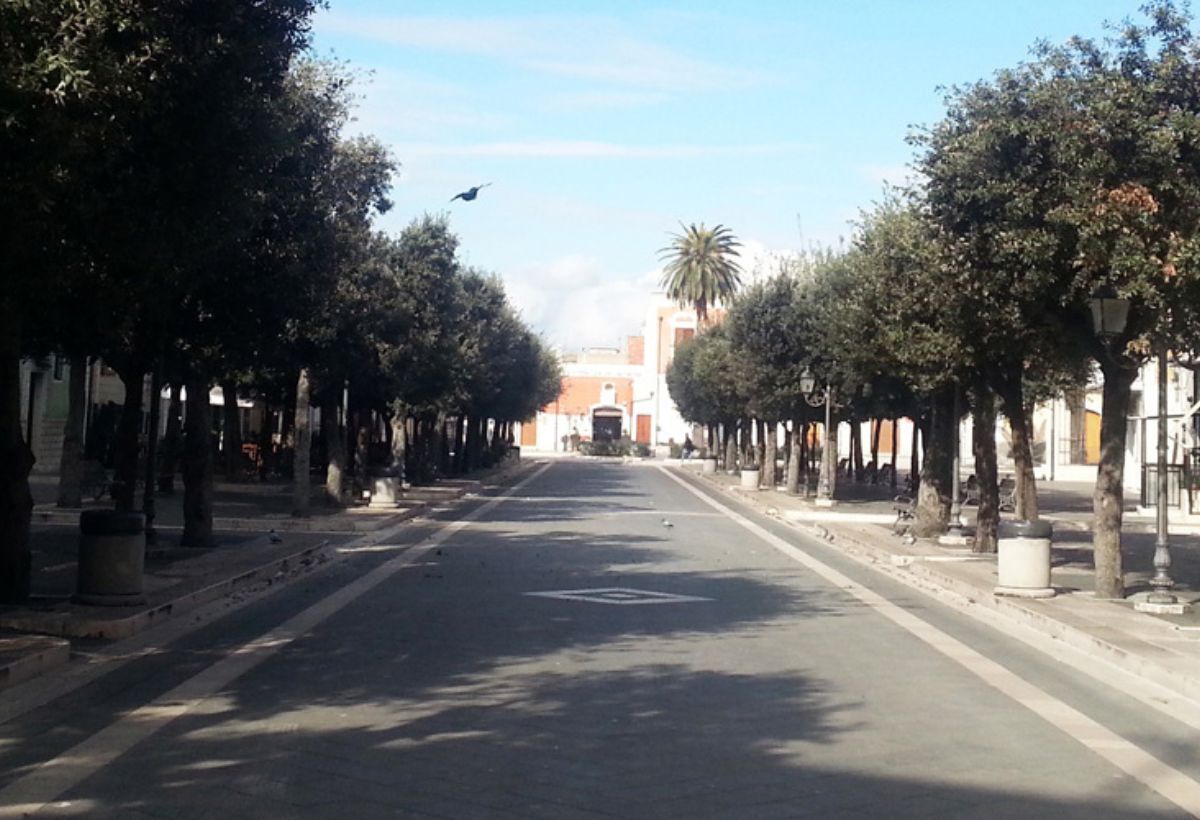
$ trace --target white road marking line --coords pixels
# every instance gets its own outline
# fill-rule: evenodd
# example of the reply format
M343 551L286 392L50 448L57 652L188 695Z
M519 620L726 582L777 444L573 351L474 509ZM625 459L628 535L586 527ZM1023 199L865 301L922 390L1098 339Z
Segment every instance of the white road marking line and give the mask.
M694 495L785 555L869 606L919 639L958 663L988 684L1027 708L1093 752L1193 815L1200 816L1200 784L1089 717L1034 686L1006 668L891 602L702 492L663 467L659 470Z
M711 598L660 592L620 587L597 588L527 592L523 594L527 596L570 601L579 601L612 605L668 604L711 601Z
M548 463L500 495L488 501L465 516L440 528L427 539L414 545L409 552L388 561L255 639L232 651L228 655L149 703L132 711L73 747L0 790L0 818L20 818L37 811L179 717L196 708L207 698L259 665L367 592L419 559L550 468Z

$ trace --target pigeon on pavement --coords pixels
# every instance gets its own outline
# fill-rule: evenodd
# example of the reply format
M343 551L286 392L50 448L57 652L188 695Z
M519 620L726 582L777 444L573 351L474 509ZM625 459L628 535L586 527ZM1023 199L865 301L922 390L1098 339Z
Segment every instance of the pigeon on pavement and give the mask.
M271 543L279 543L282 541L282 537L272 528L269 532L268 536Z

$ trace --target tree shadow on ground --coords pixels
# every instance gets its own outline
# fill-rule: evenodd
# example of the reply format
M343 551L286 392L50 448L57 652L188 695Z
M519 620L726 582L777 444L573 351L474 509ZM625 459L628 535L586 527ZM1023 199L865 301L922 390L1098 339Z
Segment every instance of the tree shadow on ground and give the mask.
M572 518L553 530L534 510L493 516L460 532L315 627L63 796L62 812L97 817L553 817L1001 816L1106 818L1174 816L1140 786L1103 768L1076 773L1068 756L1043 755L1015 772L992 773L997 760L1014 752L988 737L932 731L971 723L969 710L928 717L933 742L888 731L890 716L837 688L834 675L804 656L850 640L851 618L873 619L870 607L782 561L748 560L759 546L733 538L696 556L711 521L684 518L668 530L643 517L620 517L584 529ZM63 751L147 699L145 691L127 697L115 676L103 696L62 731ZM665 604L613 604L539 597L528 593L616 587L697 599ZM904 653L905 641L867 632L877 652ZM202 649L184 668L188 676L220 654ZM366 555L356 567L358 576L383 560ZM612 492L626 492L619 480L604 478ZM160 692L180 681L163 679Z
M939 761L897 760L886 771L867 749L863 763L833 764L827 752L858 721L858 705L839 703L820 683L794 674L748 675L663 662L628 670L596 671L587 676L546 670L514 681L484 677L457 686L393 696L366 706L352 697L326 706L277 703L266 691L238 705L215 699L205 711L188 715L63 798L90 817L371 817L386 816L505 817L815 817L819 816L1145 818L1180 816L1123 778L1112 778L1086 794L1062 769L1033 784L980 777L975 753L955 762L952 748ZM1047 777L1062 777L1061 788L1044 788Z

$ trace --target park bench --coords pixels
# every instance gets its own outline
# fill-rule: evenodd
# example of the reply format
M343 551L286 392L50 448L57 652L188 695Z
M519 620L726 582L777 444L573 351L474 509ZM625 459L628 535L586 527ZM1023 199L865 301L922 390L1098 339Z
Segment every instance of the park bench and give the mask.
M1001 511L1015 511L1016 498L1015 500L1016 484L1014 479L1010 477L1006 477L999 482L999 507Z

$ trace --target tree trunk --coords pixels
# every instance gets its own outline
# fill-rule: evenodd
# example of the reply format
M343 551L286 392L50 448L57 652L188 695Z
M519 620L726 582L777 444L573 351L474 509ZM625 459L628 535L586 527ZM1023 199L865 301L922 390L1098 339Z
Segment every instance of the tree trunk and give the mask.
M997 548L997 534L1000 515L999 506L997 456L995 440L996 410L994 393L984 384L977 384L973 414L972 444L975 462L975 472L979 492L974 548L975 553L995 553Z
M156 506L155 493L158 465L158 432L160 424L162 380L162 364L160 359L155 365L151 379L150 398L143 478L143 508L146 541L147 545L157 544L157 532L154 525L156 517Z
M170 496L174 494L174 479L179 466L179 462L182 445L182 384L176 381L171 386L167 423L164 437L161 447L161 457L158 478L158 489L161 494Z
M295 444L296 409L298 404L297 392L294 385L284 398L280 428L280 448L287 450L294 450ZM299 382L299 372L295 381Z
M883 419L875 419L872 423L871 457L870 461L874 468L874 472L871 477L871 483L877 483L881 465L880 463L879 450Z
M1101 453L1093 499L1094 507L1094 525L1093 548L1096 575L1094 595L1098 598L1116 599L1124 597L1123 572L1121 550L1121 530L1123 515L1123 478L1127 432L1127 417L1130 401L1130 389L1137 371L1109 365L1104 370L1103 402L1101 424Z
M920 453L924 445L922 434L921 414L919 409L911 419L913 430L910 458L910 469L909 476L912 492L915 494L919 486L921 461Z
M222 452L223 470L226 479L232 481L241 479L242 435L240 420L240 414L237 403L237 384L230 380L222 380L220 384L223 396L222 427Z
M275 411L269 399L264 399L262 422L257 438L258 452L258 476L260 481L266 481L276 468L273 435L275 424Z
M736 471L738 466L737 431L735 424L731 423L726 425L725 463L724 467L727 472L732 473Z
M865 468L862 448L861 423L859 419L855 417L850 420L851 444L851 454L853 474L855 481L860 483L863 481Z
M1018 376L1004 384L1004 390L1000 394L1003 412L1009 421L1016 483L1015 498L1015 517L1021 520L1036 520L1039 516L1039 508L1034 471L1030 431L1030 413L1024 402L1024 393Z
M83 450L84 423L87 397L87 359L83 356L73 356L70 361L70 373L68 389L68 411L60 460L56 505L61 508L78 508L82 506Z
M356 486L359 491L370 488L370 451L374 428L374 414L370 409L361 408L355 413L356 423L354 470Z
M823 450L822 463L822 469L826 471L830 499L836 498L838 480L839 444L838 438L839 422L836 417L832 417L826 433L826 441Z
M467 415L464 421L465 441L463 447L464 451L463 472L473 472L477 466L476 455L478 448L478 441L479 433L476 417Z
M463 417L461 413L455 415L452 427L451 442L452 455L451 456L450 471L452 475L461 475L463 471L463 460L465 427Z
M892 420L890 466L891 466L890 477L891 488L893 492L897 489L898 483L898 426L899 416L893 416ZM914 437L913 448L915 453L915 435Z
M183 460L182 469L184 488L183 506L184 526L181 544L188 547L206 548L212 546L213 482L212 414L209 399L209 384L206 379L192 375L187 380L187 404L184 425Z
M345 430L339 418L339 406L337 398L330 398L321 408L321 419L320 423L321 433L326 446L327 460L325 481L323 491L323 501L326 506L335 507L343 506L345 497L346 455Z
M802 444L804 437L804 425L800 418L796 416L792 422L787 468L786 490L789 495L798 495L800 491L800 484L802 449Z
M119 370L119 375L124 386L125 396L117 431L114 477L112 487L112 495L115 510L129 512L134 511L138 461L140 452L140 434L145 372L139 368Z
M390 450L391 460L389 471L403 483L405 478L405 466L407 442L406 415L403 411L395 410L389 420L391 432L391 446Z
M777 423L772 421L764 423L762 430L764 434L763 439L763 456L760 476L761 486L766 489L774 490L777 484L776 467L777 433Z
M32 451L24 439L21 423L20 365L21 361L19 314L12 310L4 297L0 295L0 603L21 603L29 597L31 582L30 522L33 503L28 477L35 460Z
M436 420L439 473L447 476L451 471L451 456L450 437L448 433L449 423L447 417L444 413L439 413Z
M309 514L311 489L310 473L311 445L312 434L310 408L310 375L308 369L300 369L297 381L294 426L293 478L294 482L293 509L292 514L298 517L305 517Z
M917 504L912 532L919 537L929 537L946 531L951 503L951 478L956 421L953 410L953 388L943 388L936 393L932 400L928 435L917 497Z

